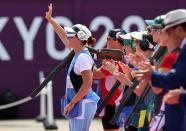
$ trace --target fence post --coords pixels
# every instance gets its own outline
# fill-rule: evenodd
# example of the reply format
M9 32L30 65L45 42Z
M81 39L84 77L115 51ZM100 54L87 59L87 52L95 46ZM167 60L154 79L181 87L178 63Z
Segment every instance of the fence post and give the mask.
M44 121L46 118L46 88L43 88L43 89L40 94L40 113L38 117L35 119L38 121ZM39 71L39 80L41 84L43 82L45 78L44 77L44 72L43 71Z
M44 122L45 129L51 129L49 130L57 129L57 126L54 121L53 105L53 96L52 85L52 81L50 81L47 85L47 114L46 118Z

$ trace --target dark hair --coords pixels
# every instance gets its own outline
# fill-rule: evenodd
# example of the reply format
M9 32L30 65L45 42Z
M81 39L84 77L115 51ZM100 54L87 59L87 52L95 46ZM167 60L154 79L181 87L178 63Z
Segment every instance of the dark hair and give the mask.
M93 37L89 37L87 41L82 41L83 45L89 44L88 45L94 46L96 42L96 39Z
M114 39L118 39L117 38L116 34L119 32L124 33L122 34L126 34L126 31L122 29L111 29L113 30L109 30L108 36L109 36Z
M146 29L149 35L151 33L152 27L151 26L147 26Z
M127 34L125 30L121 29L113 29L109 31L108 36L115 40L118 40L123 46L123 40L117 36L117 33L126 34Z
M156 44L153 40L153 36L150 34L143 34L143 39L146 39L155 46L157 43Z
M152 46L154 47L157 43L156 44L153 40L153 38L151 34L143 34L142 39L142 41L140 41L140 45L139 43L141 49L144 51L151 50L152 50L153 52L154 48L150 48L150 44L154 45Z
M186 32L186 22L183 23L179 25L182 27Z
M186 22L182 23L178 25L176 25L170 28L174 29L177 28L177 27L180 26L186 31Z

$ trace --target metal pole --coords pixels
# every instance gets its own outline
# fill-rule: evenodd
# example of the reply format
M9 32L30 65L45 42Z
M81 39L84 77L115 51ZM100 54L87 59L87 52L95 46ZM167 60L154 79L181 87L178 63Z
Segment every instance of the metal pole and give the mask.
M44 121L46 117L46 90L47 89L43 88L40 94L40 112L39 116L35 119L38 121ZM43 71L39 71L39 79L41 84L43 82L45 78L44 77L44 72Z
M49 129L52 130L57 129L57 126L54 121L53 105L53 98L52 85L52 81L50 81L47 85L47 116L45 121L44 122L45 129Z

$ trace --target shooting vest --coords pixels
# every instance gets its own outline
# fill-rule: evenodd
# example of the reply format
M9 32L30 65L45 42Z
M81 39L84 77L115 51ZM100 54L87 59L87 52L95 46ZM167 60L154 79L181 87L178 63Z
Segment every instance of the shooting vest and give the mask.
M83 50L76 54L75 55L72 60L68 70L66 85L66 94L65 96L68 102L70 102L79 90L81 87L83 83L82 76L75 73L74 70L74 66L79 55L83 53L89 55L91 58L91 56L88 50L86 49ZM99 100L99 98L96 93L92 91L92 88L90 88L86 95L85 95L83 99L82 99L77 103L75 103L80 105L76 106L73 106L77 109L72 109L78 111L78 113L77 117L79 116L83 116L80 118L84 118L84 115L83 108L85 108L85 104L90 102L96 104ZM93 61L92 59L92 63L93 65ZM84 64L83 62L82 64Z

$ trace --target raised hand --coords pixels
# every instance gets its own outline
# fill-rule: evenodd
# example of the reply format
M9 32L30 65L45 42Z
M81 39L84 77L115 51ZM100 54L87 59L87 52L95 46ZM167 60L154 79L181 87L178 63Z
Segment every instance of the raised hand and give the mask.
M132 70L131 69L130 67L122 62L118 62L119 64L119 66L122 72L126 74L130 74Z
M138 66L139 63L147 61L147 60L143 54L139 53L134 53L136 54L131 53L127 56L129 63L138 68L139 64Z
M117 70L118 70L118 66L114 64L115 63L110 61L104 60L103 60L102 64L104 68L105 69L111 73L112 75L116 69Z
M49 11L45 12L45 17L48 21L51 20L52 16L52 14L53 8L51 2L49 6L48 5L48 10Z
M139 62L138 65L138 69L145 70L151 68L151 63L146 61L144 62Z
M171 90L164 96L163 101L168 104L172 104L170 105L174 104L178 104L179 102L180 96L183 91L184 93L184 90L182 89L174 89L176 90Z
M131 86L132 82L129 80L125 74L120 72L116 70L115 70L113 74L113 75L116 79L122 83L124 83L126 85Z
M146 62L143 62L139 63L139 69L141 70L137 71L134 71L133 76L134 77L135 77L140 81L144 79L147 81L150 81L151 80L151 76L153 71L154 70L150 64L151 63Z

